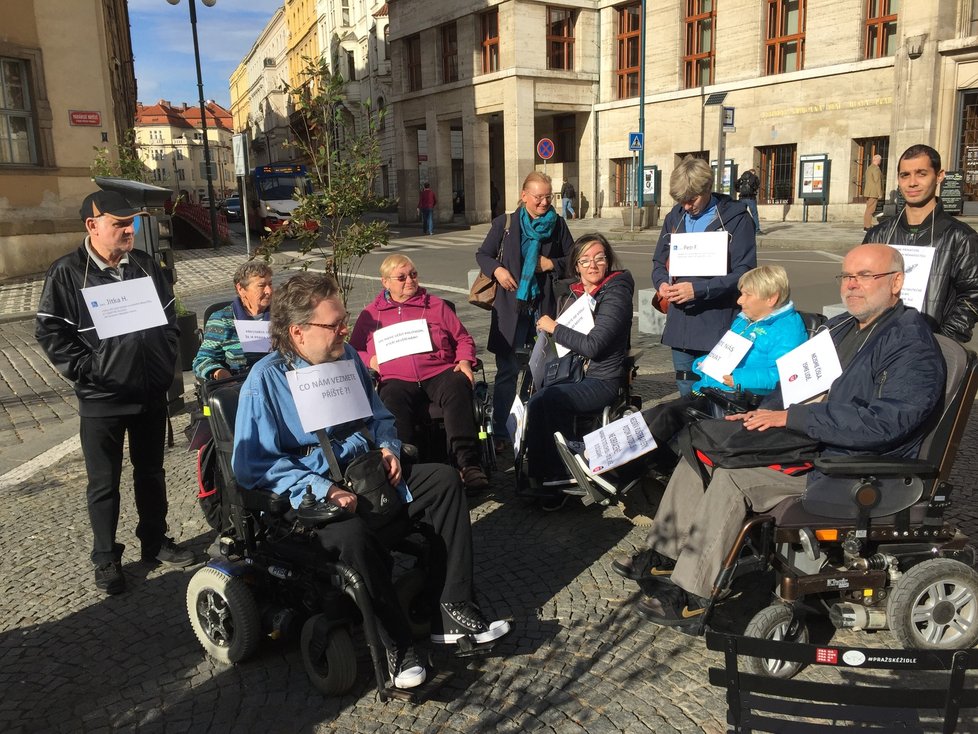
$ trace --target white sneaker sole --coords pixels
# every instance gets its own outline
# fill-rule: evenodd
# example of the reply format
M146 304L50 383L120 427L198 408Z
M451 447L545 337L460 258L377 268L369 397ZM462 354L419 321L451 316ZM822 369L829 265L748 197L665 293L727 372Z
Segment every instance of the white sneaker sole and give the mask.
M395 688L402 689L410 689L421 685L426 679L426 671L424 667L419 665L410 668L393 678L392 682Z
M457 642L464 637L471 637L474 643L480 644L494 641L504 636L510 632L511 628L510 623L504 620L498 620L491 623L489 629L485 632L474 635L470 633L466 634L459 633L441 634L431 634L431 641L440 644L452 644Z

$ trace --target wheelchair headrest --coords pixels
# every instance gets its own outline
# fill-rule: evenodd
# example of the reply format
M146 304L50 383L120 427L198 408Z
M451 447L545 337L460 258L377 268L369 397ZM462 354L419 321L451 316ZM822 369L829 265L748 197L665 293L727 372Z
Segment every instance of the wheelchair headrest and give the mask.
M203 387L205 394L205 399L210 411L209 421L212 433L219 448L226 446L233 445L235 420L240 391L244 377L236 375L236 379L223 380L217 383L205 383Z
M949 446L956 424L966 422L974 397L974 385L976 368L978 363L975 353L965 349L962 345L942 335L935 335L945 360L947 376L943 403L928 420L928 429L918 454L919 458L928 460L939 468L950 450L952 454L949 458L953 457L958 445Z
M797 313L801 318L804 326L809 337L814 336L819 328L826 323L827 319L824 315L818 313L799 311Z

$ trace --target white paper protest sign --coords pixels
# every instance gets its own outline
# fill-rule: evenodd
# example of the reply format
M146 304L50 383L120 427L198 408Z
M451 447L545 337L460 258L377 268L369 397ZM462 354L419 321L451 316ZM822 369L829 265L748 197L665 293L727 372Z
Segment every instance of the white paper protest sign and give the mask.
M842 374L842 369L835 346L828 331L823 331L776 360L778 369L784 407L803 402L828 390L833 382Z
M270 321L261 320L241 320L235 319L233 323L243 351L253 353L268 353L271 349L271 344L269 332Z
M517 395L510 412L506 424L512 440L515 454L519 453L523 435L523 431L525 420L525 406Z
M582 334L588 334L594 327L593 311L595 300L589 295L583 295L578 298L557 318L555 322ZM571 351L557 342L556 347L557 357L562 357Z
M733 370L737 367L753 345L752 340L728 330L707 356L700 362L698 370L719 382L723 382L724 375L732 375Z
M631 461L653 450L657 445L641 413L632 413L584 436L585 449L590 468L594 473L599 474L615 468Z
M376 330L373 335L373 342L378 365L402 357L411 355L431 352L433 348L426 319L415 319L395 324Z
M904 271L905 277L900 296L906 306L922 310L936 248L910 245L895 245L889 245L897 250L903 255L905 267Z
M353 360L340 360L288 371L286 375L291 393L296 406L303 430L311 432L373 415L371 406Z
M166 324L167 320L152 278L147 276L103 285L93 286L81 289L82 294L99 338L103 339L135 332Z
M670 239L669 262L669 277L690 276L718 276L728 274L727 264L728 256L727 250L728 236L726 231L717 231L690 233L673 233Z

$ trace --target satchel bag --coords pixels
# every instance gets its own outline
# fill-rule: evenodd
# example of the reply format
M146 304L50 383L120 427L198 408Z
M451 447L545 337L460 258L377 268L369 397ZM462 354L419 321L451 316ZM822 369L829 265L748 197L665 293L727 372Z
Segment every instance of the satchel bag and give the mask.
M344 473L344 483L347 489L357 495L357 512L371 529L375 530L384 527L397 517L404 504L396 487L392 486L388 478L387 469L381 450L372 450L350 461Z
M570 352L562 357L548 361L545 365L542 387L545 388L553 385L580 382L584 377L586 369L585 358L578 354Z
M470 304L485 310L491 310L496 296L498 284L494 277L485 275L480 271L470 289L468 300ZM502 256L503 244L509 233L512 215L508 212L506 226L497 253L497 261Z
M705 483L708 479L700 454L714 467L730 469L779 465L783 466L811 462L819 455L820 443L806 436L786 428L770 428L764 431L749 431L738 421L708 419L692 423L680 432L678 442L682 456L695 468L699 469Z

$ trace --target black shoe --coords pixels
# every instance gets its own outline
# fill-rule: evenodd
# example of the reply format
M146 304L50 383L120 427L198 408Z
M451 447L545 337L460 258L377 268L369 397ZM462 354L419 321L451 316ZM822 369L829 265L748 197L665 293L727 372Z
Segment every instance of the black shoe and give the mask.
M654 595L643 598L636 606L638 613L644 618L656 624L667 626L681 626L693 624L704 614L707 601L686 592L678 586L671 585L663 588Z
M647 549L628 557L619 557L612 562L612 569L619 575L630 580L639 581L649 578L667 578L671 576L676 562L651 549Z
M486 490L489 486L489 480L480 466L466 466L461 471L461 477L466 491L471 494L476 494Z
M125 591L126 585L125 578L122 572L120 561L112 561L100 565L96 565L94 573L96 588L109 595L114 595L119 594Z
M444 603L439 604L440 615L433 622L430 638L433 642L443 644L457 643L463 637L471 637L473 642L477 644L491 642L508 634L511 628L509 622L504 620L488 621L475 603L470 601Z
M177 568L183 568L192 565L195 561L195 555L193 551L181 548L170 538L165 537L159 550L154 553L144 551L141 559L145 562L157 562L169 566Z
M393 686L399 689L409 689L421 685L426 679L426 669L420 662L412 646L387 648L387 661L389 677Z
M568 500L569 495L560 491L559 493L542 498L539 501L539 506L541 510L548 512L555 512L560 510L564 507Z

